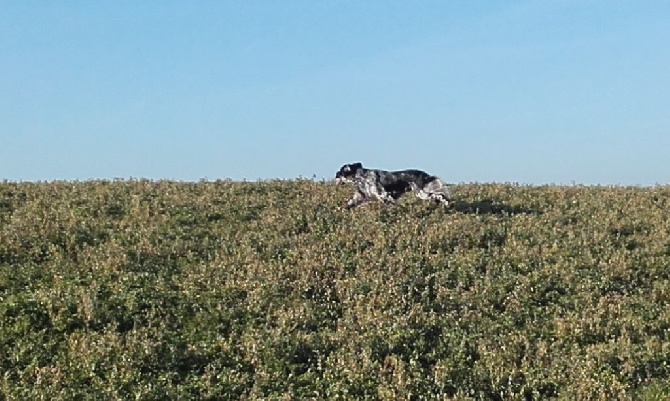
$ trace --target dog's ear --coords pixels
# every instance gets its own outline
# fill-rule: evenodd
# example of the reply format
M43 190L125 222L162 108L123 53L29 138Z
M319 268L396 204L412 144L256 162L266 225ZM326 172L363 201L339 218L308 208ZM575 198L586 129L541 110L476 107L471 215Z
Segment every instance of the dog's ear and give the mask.
M358 162L359 163L347 164L343 165L338 173L339 174L344 174L344 173L348 174L357 171L357 170L362 168L362 163Z

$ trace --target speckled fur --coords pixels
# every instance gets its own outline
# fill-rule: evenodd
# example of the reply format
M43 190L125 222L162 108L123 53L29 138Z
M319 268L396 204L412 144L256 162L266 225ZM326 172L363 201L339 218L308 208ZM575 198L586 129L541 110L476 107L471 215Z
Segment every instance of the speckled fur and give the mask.
M446 206L451 206L451 195L445 184L437 177L420 170L413 169L397 171L388 171L376 169L365 169L361 163L344 164L336 174L336 183L353 183L355 188L354 196L347 202L346 208L353 208L369 201L380 201L386 204L393 204L406 192L412 192L421 199L430 200L441 203Z

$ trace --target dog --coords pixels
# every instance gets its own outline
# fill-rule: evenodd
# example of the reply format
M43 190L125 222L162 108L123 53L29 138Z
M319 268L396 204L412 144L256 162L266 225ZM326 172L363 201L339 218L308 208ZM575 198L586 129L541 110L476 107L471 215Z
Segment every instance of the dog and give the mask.
M355 188L354 196L346 203L346 208L350 209L371 201L378 201L395 206L397 200L405 193L412 192L421 199L435 201L447 207L451 207L452 196L449 190L442 180L421 170L412 169L397 171L389 171L377 169L365 169L361 162L343 165L336 174L335 179L336 184L353 183Z

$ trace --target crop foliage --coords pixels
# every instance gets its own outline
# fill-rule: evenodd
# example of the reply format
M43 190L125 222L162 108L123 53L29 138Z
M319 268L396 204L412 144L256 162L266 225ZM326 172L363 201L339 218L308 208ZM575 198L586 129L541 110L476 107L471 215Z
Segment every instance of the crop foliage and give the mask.
M507 184L460 184L452 189L458 200L451 211L408 196L395 208L373 203L350 211L340 210L351 191L330 183L302 180L243 182L222 181L193 183L138 180L34 183L0 182L0 400L144 399L196 399L545 400L669 399L670 391L670 187L526 186Z

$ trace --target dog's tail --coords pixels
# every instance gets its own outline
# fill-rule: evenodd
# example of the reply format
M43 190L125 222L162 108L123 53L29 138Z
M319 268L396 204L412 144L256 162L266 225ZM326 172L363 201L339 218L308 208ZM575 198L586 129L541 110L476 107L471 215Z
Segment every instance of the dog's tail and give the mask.
M451 191L447 185L443 183L442 189L442 193L444 196L448 201L452 201L453 199L453 197Z

